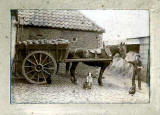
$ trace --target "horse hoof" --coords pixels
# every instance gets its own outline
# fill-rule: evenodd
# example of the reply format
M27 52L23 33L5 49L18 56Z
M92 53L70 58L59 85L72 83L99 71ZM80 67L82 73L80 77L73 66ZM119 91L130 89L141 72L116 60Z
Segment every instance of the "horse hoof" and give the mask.
M103 86L103 83L99 83L99 86Z
M70 81L74 84L77 84L77 80L70 79L72 80Z
M76 81L73 83L76 85L79 83Z
M99 86L103 86L102 80L98 80L98 82Z
M74 82L74 80L70 79L73 84Z
M77 85L78 84L77 81L72 81L73 84Z

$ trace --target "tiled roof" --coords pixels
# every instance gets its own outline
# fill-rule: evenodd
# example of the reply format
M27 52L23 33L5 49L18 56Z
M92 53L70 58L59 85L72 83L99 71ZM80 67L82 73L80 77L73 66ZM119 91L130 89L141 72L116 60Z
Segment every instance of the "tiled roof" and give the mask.
M80 30L85 31L91 31L100 32L104 32L104 29L98 26L93 22L87 18L82 14L78 11L74 10L18 10L18 17L20 21L19 22L20 25L36 26L43 27L59 28L64 29Z

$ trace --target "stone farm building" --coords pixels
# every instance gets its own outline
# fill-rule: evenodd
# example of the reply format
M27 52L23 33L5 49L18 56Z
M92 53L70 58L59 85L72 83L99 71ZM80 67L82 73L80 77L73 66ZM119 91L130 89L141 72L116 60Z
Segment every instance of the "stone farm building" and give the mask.
M16 39L15 42L19 41L37 39L57 39L61 38L63 39L67 39L72 42L71 47L72 48L88 48L86 49L98 48L102 46L102 34L104 33L104 29L98 26L93 22L78 11L76 10L16 10L12 12L12 18L17 25L16 28L16 36L15 34ZM77 70L77 72L82 74L83 75L88 73L88 71L92 71L93 73L97 73L95 68L86 66L87 65L79 64ZM59 73L65 72L64 64L60 64L60 69Z

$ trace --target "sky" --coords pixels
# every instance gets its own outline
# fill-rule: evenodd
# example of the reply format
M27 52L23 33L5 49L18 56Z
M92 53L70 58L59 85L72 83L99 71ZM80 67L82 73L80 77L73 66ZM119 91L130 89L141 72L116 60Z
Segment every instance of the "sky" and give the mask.
M95 22L96 24L105 29L105 33L103 35L103 40L105 41L109 41L113 42L118 41L123 41L128 38L140 37L145 36L149 36L149 12L146 10L81 10L79 11L91 20Z

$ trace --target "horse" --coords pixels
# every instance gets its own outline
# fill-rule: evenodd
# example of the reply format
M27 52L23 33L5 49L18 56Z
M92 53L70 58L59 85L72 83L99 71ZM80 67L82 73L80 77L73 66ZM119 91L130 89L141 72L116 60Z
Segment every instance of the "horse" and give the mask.
M101 52L100 54L89 52L88 50L84 49L77 49L69 50L68 58L66 59L76 59L87 58L85 59L90 58L95 58L95 54L96 55L97 61L85 61L81 63L83 63L90 66L99 67L101 68L100 71L98 79L98 83L101 87L102 85L103 87L102 76L105 70L110 64L112 61L112 60L116 53L119 53L120 57L122 57L124 60L126 56L126 47L125 43L122 43L122 41L119 45L107 46L106 47L103 42L103 47L103 49L102 47ZM76 66L77 67L79 62L66 62L66 73L68 73L70 69L71 78L71 82L75 84L77 83L77 79L75 75ZM103 59L101 58L106 59L111 58L111 62L110 60L104 61L98 61L98 59ZM72 63L71 67L70 68L70 63ZM109 50L109 51L107 50L108 48Z

